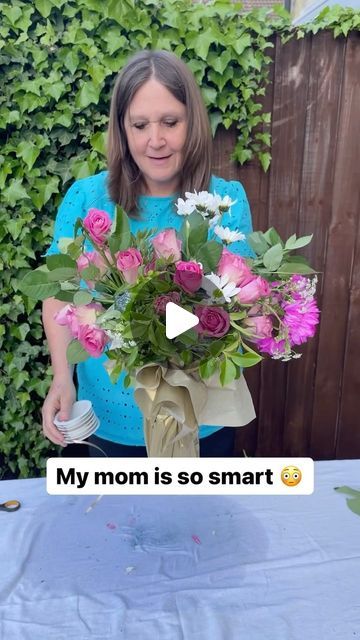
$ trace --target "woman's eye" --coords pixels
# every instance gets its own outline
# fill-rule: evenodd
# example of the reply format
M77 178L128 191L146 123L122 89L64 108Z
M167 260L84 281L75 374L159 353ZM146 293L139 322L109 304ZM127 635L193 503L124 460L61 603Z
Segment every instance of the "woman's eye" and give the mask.
M177 123L177 121L165 121L164 124L169 127L174 127Z
M141 130L143 130L145 128L146 124L144 123L137 123L133 125L136 129Z

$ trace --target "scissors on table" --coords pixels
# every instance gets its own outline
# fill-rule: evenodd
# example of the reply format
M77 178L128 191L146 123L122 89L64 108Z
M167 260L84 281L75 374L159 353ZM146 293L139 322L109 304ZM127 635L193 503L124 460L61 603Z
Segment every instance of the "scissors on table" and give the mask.
M20 508L21 504L18 500L9 500L3 503L0 503L0 511L12 512L16 511Z

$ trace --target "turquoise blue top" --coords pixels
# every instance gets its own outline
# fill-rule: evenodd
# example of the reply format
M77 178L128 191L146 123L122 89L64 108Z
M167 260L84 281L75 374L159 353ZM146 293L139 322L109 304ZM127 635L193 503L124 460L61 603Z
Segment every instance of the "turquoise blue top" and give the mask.
M135 402L132 388L125 389L123 383L126 374L122 374L116 384L112 384L104 366L107 358L104 354L101 358L90 358L77 366L78 385L78 398L91 400L96 414L100 420L100 426L96 434L101 438L128 445L144 445L142 422L142 416ZM47 251L47 255L59 253L58 242L61 237L72 237L75 222L78 217L84 218L88 209L94 207L106 211L113 219L115 212L115 205L110 198L106 186L107 171L75 181L66 194L61 204L56 218L53 242ZM162 230L171 227L179 229L184 219L173 210L174 197L170 196L164 197L140 196L139 203L141 219L130 219L132 233L142 229L152 227ZM251 215L247 198L243 187L238 181L227 181L212 175L209 192L215 192L223 197L228 194L236 202L231 209L231 215L227 214L222 218L222 225L237 229L246 234L252 231ZM243 256L251 256L251 250L245 241L231 244L231 250ZM200 437L208 436L222 427L203 425L200 429Z

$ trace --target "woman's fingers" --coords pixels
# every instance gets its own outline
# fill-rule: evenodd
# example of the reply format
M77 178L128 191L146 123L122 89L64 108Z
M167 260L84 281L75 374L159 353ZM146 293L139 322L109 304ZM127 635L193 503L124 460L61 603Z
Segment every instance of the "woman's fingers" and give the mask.
M55 444L63 446L67 446L66 445L63 434L58 430L54 424L54 418L59 409L59 403L52 401L51 396L48 396L44 404L42 413L43 421L42 423L44 435Z

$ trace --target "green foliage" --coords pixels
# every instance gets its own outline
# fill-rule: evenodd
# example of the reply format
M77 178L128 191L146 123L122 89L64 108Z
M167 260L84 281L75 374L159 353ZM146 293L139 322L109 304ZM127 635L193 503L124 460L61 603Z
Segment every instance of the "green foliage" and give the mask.
M359 13L346 9L325 9L314 23L291 31L288 14L281 8L271 17L265 8L241 14L238 5L217 0L207 4L194 4L189 0L130 0L103 2L96 0L36 0L32 3L19 0L0 0L0 61L3 81L0 102L0 189L2 193L2 208L0 212L0 264L2 293L0 339L2 349L0 395L2 399L0 441L2 474L8 471L23 477L43 473L46 458L53 450L40 435L40 408L50 381L50 377L40 318L40 307L29 298L21 296L18 282L26 269L36 269L39 257L50 241L54 216L63 194L72 180L90 175L105 168L104 150L110 97L116 74L133 52L145 48L161 48L173 51L188 63L201 87L209 111L213 133L221 123L226 128L236 126L238 138L232 157L242 163L256 156L266 171L270 162L270 114L262 111L261 99L265 89L274 34L279 32L284 40L294 35L298 37L324 29L333 29L334 36L345 35L352 29L359 29ZM80 246L74 241L70 252L73 260L80 254ZM63 300L72 299L71 291L62 291ZM43 278L39 272L39 288Z

